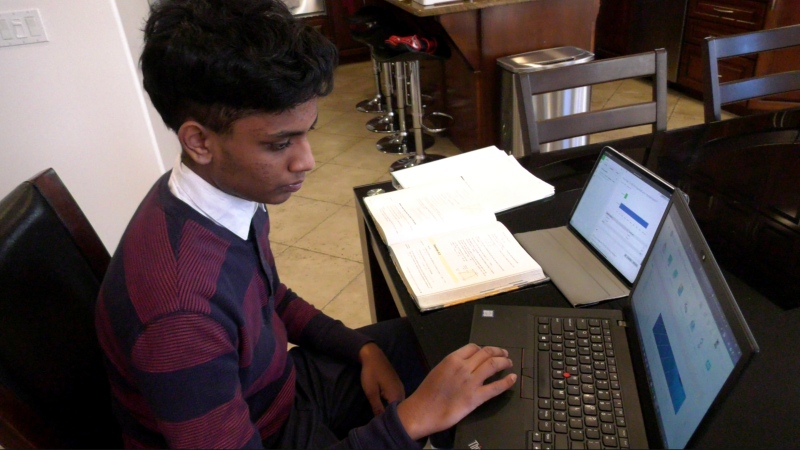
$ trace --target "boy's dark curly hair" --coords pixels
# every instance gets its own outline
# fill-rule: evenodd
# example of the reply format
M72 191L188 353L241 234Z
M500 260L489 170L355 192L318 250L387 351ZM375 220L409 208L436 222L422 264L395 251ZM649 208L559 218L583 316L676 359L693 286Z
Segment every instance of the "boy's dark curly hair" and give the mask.
M338 63L337 51L333 44L318 32L296 20L280 0L163 0L152 5L144 30L144 47L140 62L144 78L144 87L167 126L176 132L186 120L195 120L218 133L228 132L233 121L252 114L283 112L317 97L328 95L333 87L333 71Z

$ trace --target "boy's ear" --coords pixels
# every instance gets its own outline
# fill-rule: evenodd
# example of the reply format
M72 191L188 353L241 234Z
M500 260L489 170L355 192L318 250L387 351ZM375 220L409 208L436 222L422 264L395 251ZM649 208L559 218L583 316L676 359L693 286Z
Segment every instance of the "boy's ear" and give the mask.
M203 165L210 163L212 159L212 153L208 147L210 131L198 122L189 120L183 123L179 129L177 134L183 150L196 164Z

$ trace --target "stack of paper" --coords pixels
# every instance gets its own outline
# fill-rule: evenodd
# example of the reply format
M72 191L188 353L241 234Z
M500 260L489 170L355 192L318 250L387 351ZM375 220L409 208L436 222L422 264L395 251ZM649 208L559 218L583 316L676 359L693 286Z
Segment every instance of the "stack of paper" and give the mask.
M398 188L405 188L433 183L449 178L462 177L476 194L478 201L495 213L503 211L554 195L554 187L536 177L518 163L515 158L494 146L490 146L443 159L401 170L392 172L393 184Z

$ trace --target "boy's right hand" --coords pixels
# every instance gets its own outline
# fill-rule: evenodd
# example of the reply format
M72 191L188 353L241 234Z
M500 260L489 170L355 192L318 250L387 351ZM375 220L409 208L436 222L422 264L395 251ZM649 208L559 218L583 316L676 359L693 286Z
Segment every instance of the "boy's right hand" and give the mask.
M506 350L495 347L480 347L474 344L468 344L449 355L431 371L414 393L398 405L398 414L409 436L416 440L451 427L480 405L510 388L516 381L517 375L510 374L497 381L484 385L485 380L497 373L513 366Z

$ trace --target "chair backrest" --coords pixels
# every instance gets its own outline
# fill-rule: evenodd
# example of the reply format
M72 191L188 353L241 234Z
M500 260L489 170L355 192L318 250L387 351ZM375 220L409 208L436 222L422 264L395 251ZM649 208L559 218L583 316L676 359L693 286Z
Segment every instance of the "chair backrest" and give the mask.
M0 201L0 447L100 447L109 448L122 446L120 430L112 412L110 390L94 325L94 308L100 285L110 259L108 251L56 173L50 168L20 185Z
M800 89L800 70L795 70L721 83L719 77L718 60L725 58L781 49L800 45L800 24L785 27L721 37L706 37L703 47L704 81L704 109L706 122L721 120L721 105L734 102L787 92Z
M658 49L651 52L600 60L517 74L515 78L520 108L520 118L523 125L523 144L530 153L539 153L541 144L578 136L648 124L652 125L654 143L657 134L666 131L667 115L667 62L665 49ZM653 95L650 101L600 110L567 115L543 120L537 117L532 96L546 93L620 80L652 76ZM650 148L641 161L646 164Z

